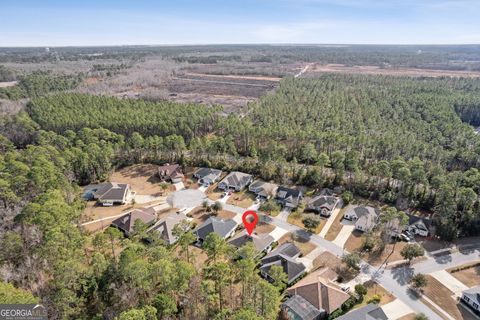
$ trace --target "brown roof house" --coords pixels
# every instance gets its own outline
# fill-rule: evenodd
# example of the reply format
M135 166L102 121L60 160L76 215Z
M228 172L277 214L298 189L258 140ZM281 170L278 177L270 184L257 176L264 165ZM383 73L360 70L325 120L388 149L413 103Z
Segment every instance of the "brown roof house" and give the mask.
M332 270L328 268L321 268L311 273L288 289L287 290L288 295L292 296L300 296L313 306L317 310L322 314L327 315L333 312L341 307L345 301L349 299L350 295L341 290L341 288L332 281L337 278L337 274Z
M155 210L152 208L144 208L140 209L135 209L116 219L110 224L117 228L121 231L128 237L134 230L135 222L138 220L142 222L147 225L153 224L157 218Z
M107 182L96 185L90 189L91 197L92 199L97 200L98 203L104 206L110 206L114 204L125 204L131 200L132 191L129 184L125 184L112 182Z
M184 176L182 172L181 166L177 164L166 164L164 165L159 167L158 170L158 174L159 178L163 181L169 181L173 183L181 182L182 181Z
M153 235L165 241L166 244L170 245L176 243L179 238L173 234L173 230L175 226L185 220L192 219L187 217L184 213L173 213L155 223L149 230L153 233ZM189 230L184 230L187 231Z

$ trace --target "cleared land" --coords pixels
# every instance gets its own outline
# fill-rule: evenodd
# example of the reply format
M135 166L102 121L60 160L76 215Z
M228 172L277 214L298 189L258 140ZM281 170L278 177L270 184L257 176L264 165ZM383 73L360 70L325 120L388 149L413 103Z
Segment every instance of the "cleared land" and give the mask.
M368 281L364 283L364 284L367 289L367 293L364 297L364 299L362 303L354 307L357 308L362 307L368 304L368 301L372 299L375 295L376 296L380 297L380 300L379 305L383 305L393 301L394 299L395 301L395 296L388 292L387 290L377 283L373 281Z
M254 204L255 198L255 194L254 194L250 192L246 189L242 191L237 193L233 193L227 200L227 204L230 204L238 206L243 208L247 208Z
M424 294L441 308L449 314L455 319L474 320L476 319L470 313L463 309L453 297L454 293L447 288L432 276L427 275L428 282L427 286L423 290Z
M342 208L341 210L335 219L330 228L326 234L325 239L331 241L335 240L335 239L338 235L343 227L343 224L342 226L341 221L345 212L345 208Z
M480 285L480 262L475 262L477 263L472 263L461 266L447 270L451 275L464 284L469 287L473 287L479 285Z
M293 236L292 233L287 233L278 240L278 244L282 244L286 242L292 242L300 249L302 257L303 256L305 256L311 252L316 248L316 245L312 243L305 239Z
M305 216L300 214L300 215L293 213L288 216L287 221L289 223L293 224L302 228L306 229L306 228L302 220L306 217ZM323 228L325 225L327 220L323 218L320 218L319 223L319 225L313 230L311 231L315 234L318 234Z
M340 64L328 64L324 65L320 64L315 64L310 67L306 73L312 75L320 73L334 73L357 74L385 75L400 76L418 76L441 77L445 76L452 77L480 77L480 72L476 71L456 71L440 70L428 69L406 68L400 68L386 67L382 68L378 66L348 66Z

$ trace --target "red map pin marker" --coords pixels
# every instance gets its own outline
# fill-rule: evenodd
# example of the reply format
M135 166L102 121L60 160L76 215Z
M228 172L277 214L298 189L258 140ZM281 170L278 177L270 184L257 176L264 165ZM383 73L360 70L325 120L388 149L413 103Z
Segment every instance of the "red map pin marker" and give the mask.
M242 220L249 235L251 235L258 221L258 217L255 211L247 211L243 213ZM247 218L251 217L250 219ZM252 222L252 219L253 217L253 220Z

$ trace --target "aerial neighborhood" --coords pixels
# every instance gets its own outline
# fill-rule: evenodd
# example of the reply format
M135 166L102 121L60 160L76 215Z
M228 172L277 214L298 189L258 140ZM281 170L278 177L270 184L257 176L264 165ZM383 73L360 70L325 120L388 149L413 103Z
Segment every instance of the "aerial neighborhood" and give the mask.
M201 255L205 246L211 247L211 241L223 241L238 253L238 259L245 259L249 255L241 248L250 245L255 254L259 276L276 285L280 281L283 294L282 311L288 320L347 319L399 319L417 312L394 295L402 290L382 286L383 282L370 273L361 269L360 264L364 263L371 264L372 268L382 268L386 270L407 265L418 265L421 271L424 252L423 243L435 241L430 217L412 212L405 213L391 207L356 201L344 196L342 191L325 188L318 190L310 189L303 186L285 185L256 178L252 174L236 171L227 172L212 167L188 168L187 174L179 164L166 164L154 168L153 174L166 192L162 192L160 197L148 196L159 201L142 206L142 201L146 196L126 182L107 182L85 187L84 196L95 208L107 210L125 207L133 208L110 220L110 227L121 231L125 237L140 236L147 242L161 242L168 246L175 246L183 234L191 232L194 240L192 244ZM464 290L458 292L457 300L452 299L451 303L461 305L473 314L478 311L479 301L478 285L471 288L463 284ZM244 228L241 217L245 210L254 210L260 214L260 225L250 235ZM438 271L425 276L419 272L418 277L437 279L437 272L447 273L454 280L454 271L447 272L439 267ZM403 284L421 295L424 284L410 283ZM103 217L101 227L105 227L109 217ZM379 241L384 243L381 249L377 249ZM93 222L86 222L85 227L90 226ZM279 281L279 273L284 275Z

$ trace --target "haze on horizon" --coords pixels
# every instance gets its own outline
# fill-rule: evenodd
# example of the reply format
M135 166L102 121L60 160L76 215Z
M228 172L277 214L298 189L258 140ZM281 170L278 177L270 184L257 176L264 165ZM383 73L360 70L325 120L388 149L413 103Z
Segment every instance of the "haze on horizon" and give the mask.
M355 44L480 44L480 20L478 16L480 1L470 0L395 0L391 1L371 0L250 0L235 1L227 0L211 0L199 1L191 0L163 1L145 0L63 1L55 0L33 1L4 0L0 5L0 20L2 24L0 31L0 47L19 46L85 46L108 45L201 44L273 43L304 44L348 43Z

